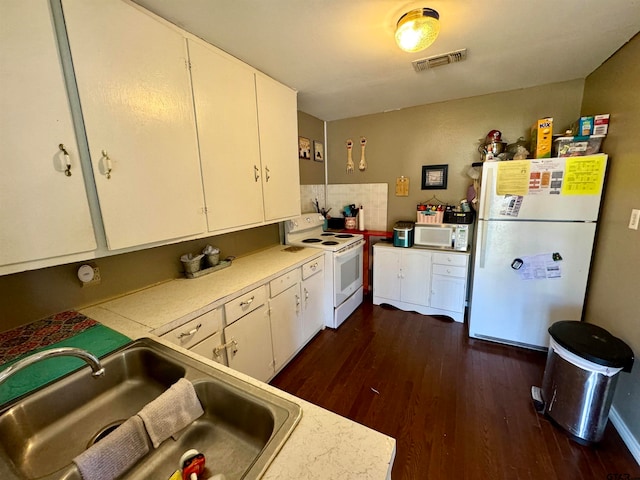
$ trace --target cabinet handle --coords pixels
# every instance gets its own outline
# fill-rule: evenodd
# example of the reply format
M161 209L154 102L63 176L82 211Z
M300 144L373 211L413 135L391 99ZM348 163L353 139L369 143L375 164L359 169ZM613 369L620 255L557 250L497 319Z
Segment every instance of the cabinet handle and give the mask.
M65 144L59 144L59 149L63 154L65 162L65 170L64 172L65 176L69 177L72 175L71 170L71 162L69 154L66 149L64 145Z
M197 333L198 331L202 326L202 324L200 323L193 329L187 332L183 332L178 335L178 339L182 339L186 337L190 337Z
M318 268L318 264L317 262L313 264L310 267L311 270L314 271Z
M304 287L305 299L306 300L308 300L309 296L309 293L307 289L305 288Z
M266 182L268 182L270 178L270 171L268 167L269 166L265 166L265 176Z
M102 150L102 156L101 160L102 160L106 178L109 179L111 178L112 167L112 163L110 158L106 150Z
M254 300L254 296L251 297L251 298L246 301L244 301L240 302L240 306L243 307L244 307L248 306L252 304Z
M255 182L258 182L259 178L259 170L257 166L255 164L254 166L254 176Z
M238 344L236 340L232 338L232 340L231 341L224 344L218 346L213 349L213 353L216 357L220 357L221 352L230 347L233 354L234 355L237 353L238 349Z

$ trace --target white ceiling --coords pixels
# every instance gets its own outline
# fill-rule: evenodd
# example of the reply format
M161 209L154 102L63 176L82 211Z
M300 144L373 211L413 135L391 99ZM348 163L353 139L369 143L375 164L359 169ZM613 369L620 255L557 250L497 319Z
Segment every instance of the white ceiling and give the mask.
M640 0L427 0L423 2L387 0L133 0L139 4L298 91L298 105L300 110L324 120L332 120L586 77L640 30ZM429 6L440 13L441 33L435 43L425 51L413 54L402 52L394 43L394 29L398 18L409 9ZM411 64L413 60L461 49L468 48L467 61L416 73Z

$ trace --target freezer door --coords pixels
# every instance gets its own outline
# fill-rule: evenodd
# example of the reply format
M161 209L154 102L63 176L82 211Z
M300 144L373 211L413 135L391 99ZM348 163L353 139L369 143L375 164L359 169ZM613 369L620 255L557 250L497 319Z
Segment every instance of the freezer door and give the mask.
M542 349L548 347L548 327L556 321L581 319L595 231L595 223L529 222L480 221L478 225L470 309L469 334L473 337ZM563 260L551 263L552 268L559 267L557 271L551 270L560 277L523 279L526 267L532 265L532 256L559 253ZM519 271L511 267L515 259L522 259L526 263Z
M478 215L478 219L525 220L592 221L597 221L607 160L607 156L603 154L589 156L565 158L530 160L525 161L529 173L525 179L528 187L527 194L522 196L505 194L508 187L519 183L510 181L517 179L522 171L510 170L519 162L484 162ZM602 167L597 172L595 167Z

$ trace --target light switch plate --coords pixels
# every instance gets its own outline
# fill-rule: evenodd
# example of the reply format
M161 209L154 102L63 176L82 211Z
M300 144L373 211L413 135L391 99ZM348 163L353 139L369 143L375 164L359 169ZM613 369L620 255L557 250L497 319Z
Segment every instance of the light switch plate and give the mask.
M629 229L638 230L640 218L640 209L632 209L631 215L628 227Z

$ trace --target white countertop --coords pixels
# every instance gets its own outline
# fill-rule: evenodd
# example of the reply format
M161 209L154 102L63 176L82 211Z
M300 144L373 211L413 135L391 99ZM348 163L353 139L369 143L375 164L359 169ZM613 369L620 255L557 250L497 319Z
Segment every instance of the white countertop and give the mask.
M285 246L277 246L234 260L232 266L199 278L174 280L136 292L108 302L80 310L83 314L133 339L148 337L252 384L296 403L302 407L302 418L262 478L267 479L341 479L390 479L392 462L395 456L396 444L394 439L321 408L269 385L177 346L150 333L165 332L215 307L229 297L244 293L276 277L285 271L300 265L323 254L319 249L308 248L295 252L284 252Z

